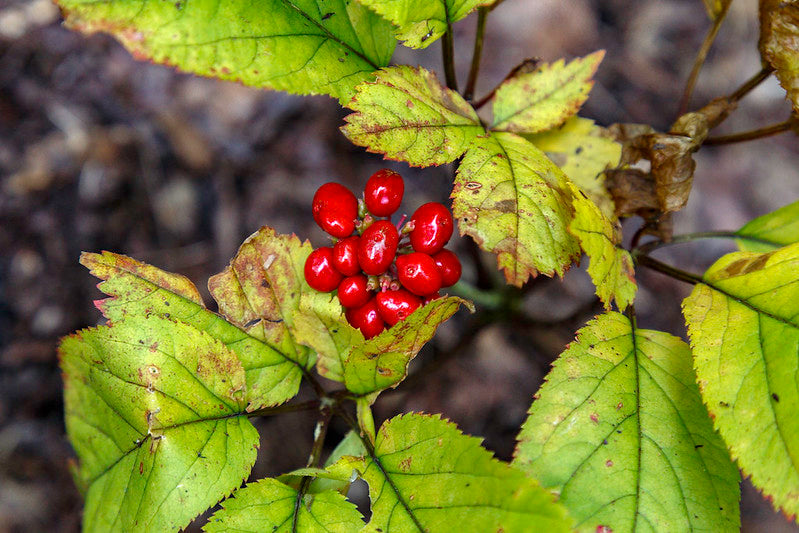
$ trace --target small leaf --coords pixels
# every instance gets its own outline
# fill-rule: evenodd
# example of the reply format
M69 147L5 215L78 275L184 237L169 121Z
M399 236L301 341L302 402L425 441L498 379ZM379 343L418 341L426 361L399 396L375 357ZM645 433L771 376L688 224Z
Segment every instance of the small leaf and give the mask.
M599 209L594 202L589 199L577 188L572 186L574 200L575 216L569 226L569 231L577 237L590 262L587 270L596 287L596 293L605 305L605 309L610 309L611 303L615 298L619 310L623 310L633 302L638 287L635 281L633 261L628 251L620 247L621 237L621 229L618 223L611 222Z
M799 5L796 1L774 0L760 0L760 34L759 47L763 63L769 65L776 71L776 75L781 85L785 90L795 112L799 112Z
M581 188L600 208L605 215L612 220L616 218L613 200L606 188L604 170L618 166L621 155L621 145L609 137L605 129L595 125L592 120L576 116L569 119L559 128L533 135L523 136L546 154L553 162L559 166L570 180Z
M791 515L799 513L799 421L796 414L799 403L799 385L795 379L799 368L799 319L799 244L793 244L770 253L736 252L723 256L705 273L703 280L682 303L694 354L694 363L703 399L714 419L714 423L745 475L750 476L753 484L766 494L776 507Z
M493 121L489 129L497 131L509 131L519 133L537 133L560 126L564 121L576 113L585 101L593 85L592 79L604 56L605 51L601 50L582 58L575 59L566 65L563 60L541 66L533 72L522 72L507 80L497 89L493 101Z
M302 374L300 366L281 352L226 321L216 314L206 309L195 286L186 278L118 254L104 252L100 254L82 253L80 261L95 276L103 280L97 287L111 297L94 302L105 317L114 322L130 317L155 315L185 322L207 333L224 344L234 352L242 363L246 373L249 410L281 404L297 394Z
M372 77L374 71L388 64L396 44L390 25L358 3L345 0L227 0L223 5L209 0L185 1L144 0L136 2L122 0L88 1L82 0L58 0L69 26L85 33L107 32L115 36L135 57L173 66L185 71L226 80L234 80L250 86L282 90L297 94L328 94L346 102L352 96L354 86Z
M691 352L683 341L665 333L634 328L624 315L606 312L578 331L577 340L558 358L531 407L530 414L521 431L513 463L559 494L559 500L577 521L577 531L589 533L609 531L739 531L739 475L704 409L690 364Z
M250 484L235 492L234 497L224 501L221 510L217 511L203 528L206 533L234 532L239 533L249 532L256 533L266 532L283 533L298 531L305 533L357 533L364 525L361 515L355 506L339 493L334 491L319 492L312 495L306 495L300 505L296 507L298 513L295 526L295 507L298 495L296 490L273 479L266 478Z
M479 439L463 435L455 425L436 416L407 414L386 421L378 432L374 447L374 456L361 459L346 458L330 468L346 473L355 468L369 485L372 514L364 532L449 531L459 527L466 531L515 533L533 531L570 532L571 521L561 506L535 481L509 465L493 458L490 452L481 447Z
M540 272L546 275L563 274L579 255L579 246L576 240L566 229L571 219L571 194L568 177L534 145L515 134L496 132L475 140L460 164L452 193L454 217L459 220L459 233L472 236L482 249L496 254L499 268L504 270L507 283L520 286Z
M241 484L249 473L256 458L259 436L245 415L245 373L235 354L209 335L189 325L153 315L148 318L132 316L107 326L84 330L63 339L59 350L65 385L65 416L68 435L80 461L77 476L87 488L83 530L88 532L133 531L176 531Z
M368 151L383 154L387 159L402 160L416 166L438 165L451 162L464 153L475 135L483 134L484 130L475 111L458 93L442 86L434 74L420 67L397 66L384 69L377 74L377 80L373 83L364 83L357 88L357 95L347 106L355 112L346 117L347 124L340 129L350 141L357 145L366 147Z
M364 395L396 385L406 377L408 364L426 342L432 338L438 326L450 317L463 305L474 311L472 304L457 297L444 297L432 301L414 312L408 318L362 344L354 346L344 366L344 382L347 389L356 394Z
M738 230L737 234L750 238L737 240L738 246L742 251L761 252L767 252L779 247L799 242L799 200L767 214L761 216L751 221Z
M493 4L496 0L360 0L364 5L368 6L397 26L396 38L404 41L404 45L413 48L425 48L443 35L449 25L462 19L479 6L485 6Z

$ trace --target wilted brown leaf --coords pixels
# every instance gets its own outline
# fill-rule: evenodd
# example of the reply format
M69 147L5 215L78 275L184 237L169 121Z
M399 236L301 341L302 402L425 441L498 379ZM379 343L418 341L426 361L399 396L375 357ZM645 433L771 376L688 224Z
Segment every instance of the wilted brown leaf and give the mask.
M760 0L760 35L759 48L763 61L775 69L777 77L781 85L785 89L795 111L799 112L799 0Z

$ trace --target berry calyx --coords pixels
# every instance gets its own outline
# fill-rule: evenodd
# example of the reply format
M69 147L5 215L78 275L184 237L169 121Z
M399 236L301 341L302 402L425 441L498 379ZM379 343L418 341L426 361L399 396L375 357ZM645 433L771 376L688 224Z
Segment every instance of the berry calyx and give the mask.
M333 247L333 263L336 269L344 276L353 276L361 272L357 257L357 249L360 238L357 236L350 236L336 243Z
M442 286L442 276L434 260L429 255L419 252L412 253L398 256L396 262L399 281L408 291L419 296L426 296L437 292Z
M360 329L365 339L369 339L379 334L385 327L384 321L377 309L376 298L371 298L367 303L360 307L347 310L345 315L349 323L354 327Z
M400 206L404 192L404 180L399 174L389 169L381 169L373 174L367 182L364 192L364 199L367 209L373 214L380 217L392 215Z
M399 235L396 227L386 220L380 220L375 222L364 231L359 241L357 258L363 272L368 275L380 275L388 269L395 257L399 240Z
M313 251L308 257L305 263L304 270L304 276L309 286L318 291L323 292L329 292L337 288L343 277L333 266L333 250L329 247L322 247Z
M313 218L323 230L334 237L342 238L350 236L355 228L355 221L357 217L358 205L357 200L351 191L338 183L330 182L322 185L316 192L313 199L312 208Z
M398 322L405 319L414 311L422 305L421 299L404 289L399 289L395 291L389 291L378 293L375 298L377 305L377 309L381 317L389 326L393 326Z
M409 234L411 244L414 250L432 255L440 251L452 236L454 225L452 216L447 208L440 203L432 202L421 205L414 213L410 220L414 229Z
M432 256L432 257L441 275L442 283L441 288L452 286L460 279L462 272L462 266L456 254L447 249L443 249Z
M369 301L371 294L367 287L368 281L365 275L360 274L344 278L338 286L338 298L342 306L346 308L357 308L363 306Z

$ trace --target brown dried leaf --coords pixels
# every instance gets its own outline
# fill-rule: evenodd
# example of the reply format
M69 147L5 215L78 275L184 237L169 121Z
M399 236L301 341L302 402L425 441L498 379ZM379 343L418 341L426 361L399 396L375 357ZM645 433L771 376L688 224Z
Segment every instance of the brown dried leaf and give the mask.
M777 77L781 85L785 89L795 111L799 112L799 0L760 0L760 35L759 48L763 62L775 69Z

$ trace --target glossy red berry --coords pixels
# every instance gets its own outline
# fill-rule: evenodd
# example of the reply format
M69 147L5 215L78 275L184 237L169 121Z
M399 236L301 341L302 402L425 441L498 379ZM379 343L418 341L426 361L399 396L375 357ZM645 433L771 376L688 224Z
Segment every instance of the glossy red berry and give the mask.
M431 256L441 274L442 282L441 287L448 287L453 285L460 279L462 271L462 266L456 254L449 250L444 249Z
M346 308L355 308L360 307L367 303L370 298L371 294L367 287L368 279L363 275L359 274L354 276L347 277L342 280L338 287L338 298L342 306Z
M368 275L380 275L388 269L395 257L399 239L399 235L396 227L386 220L379 220L367 228L361 236L358 245L358 262L363 272Z
M316 192L313 199L312 208L313 218L324 231L335 237L343 238L351 235L355 227L358 207L357 200L351 191L338 183L330 182L321 186Z
M347 310L345 315L349 323L354 327L360 329L365 338L369 339L379 334L385 327L384 321L378 311L375 297L371 298L367 303L360 307Z
M402 286L412 293L422 297L436 292L442 287L442 276L435 262L429 255L419 252L415 252L408 254L399 256L396 261L398 278Z
M360 238L357 236L350 236L336 243L333 247L333 262L336 269L345 276L353 276L361 272L357 257L357 249Z
M323 292L328 292L337 288L343 277L333 266L333 250L329 247L322 247L313 251L308 257L305 263L304 270L305 278L309 286L318 291Z
M436 202L432 202L421 205L412 215L411 222L414 228L410 233L410 240L413 250L431 255L442 249L452 236L454 225L452 215L444 205Z
M432 301L441 298L441 294L438 292L432 294L424 296L422 301L423 305L426 305Z
M364 192L364 200L367 208L373 215L381 217L392 215L400 206L404 192L404 181L400 174L388 169L381 169L372 175L367 182Z
M389 326L393 326L398 322L405 319L414 311L422 305L421 299L404 289L400 289L395 291L389 291L378 293L375 299L377 304L378 311L383 319Z

